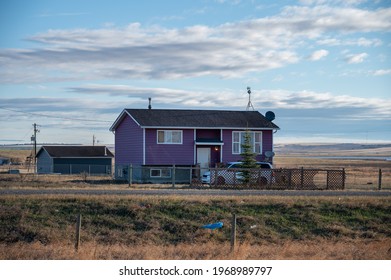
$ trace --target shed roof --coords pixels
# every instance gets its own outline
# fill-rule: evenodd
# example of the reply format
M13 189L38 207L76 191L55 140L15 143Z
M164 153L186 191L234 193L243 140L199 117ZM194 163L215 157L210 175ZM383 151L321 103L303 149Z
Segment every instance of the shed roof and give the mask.
M37 156L44 150L48 153L51 157L56 158L64 157L69 158L100 158L104 157L109 158L115 157L114 156L111 151L105 146L42 146L40 150L38 151Z
M214 110L184 110L162 109L125 109L113 124L110 130L114 131L123 118L126 114L130 115L141 127L153 127L157 128L162 127L193 128L256 128L279 129L279 127L272 122L265 118L262 114L257 111L236 111Z

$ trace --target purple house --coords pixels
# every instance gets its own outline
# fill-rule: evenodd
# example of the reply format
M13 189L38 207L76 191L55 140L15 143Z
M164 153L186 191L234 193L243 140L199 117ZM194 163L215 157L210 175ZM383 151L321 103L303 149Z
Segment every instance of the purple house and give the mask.
M154 109L124 109L113 124L110 129L115 135L115 165L148 166L192 166L199 165L203 168L214 167L217 163L235 161L240 161L241 145L243 141L245 131L249 129L254 151L257 155L257 161L272 160L265 155L269 151L273 151L273 132L280 128L257 111L191 110Z

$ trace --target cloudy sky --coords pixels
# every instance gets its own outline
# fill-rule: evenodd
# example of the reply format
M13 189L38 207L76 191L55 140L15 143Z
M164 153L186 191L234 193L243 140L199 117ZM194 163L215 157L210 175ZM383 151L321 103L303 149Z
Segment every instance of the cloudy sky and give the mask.
M245 110L248 102L247 86L251 86L253 107L262 113L271 110L276 114L275 122L282 129L275 134L275 143L298 142L391 142L391 2L387 0L310 0L288 1L224 0L177 1L73 0L61 1L57 0L13 1L0 0L0 143L29 143L34 123L39 124L38 142L91 144L93 135L103 144L113 143L114 137L108 129L124 108L148 108L148 97L152 97L152 108Z

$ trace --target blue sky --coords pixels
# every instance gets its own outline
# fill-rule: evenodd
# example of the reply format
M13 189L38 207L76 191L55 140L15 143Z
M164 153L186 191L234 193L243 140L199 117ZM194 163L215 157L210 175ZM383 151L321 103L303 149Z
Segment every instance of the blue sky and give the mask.
M300 142L391 142L391 1L339 0L264 1L249 0L145 1L55 1L8 1L0 0L0 144L29 142L34 122L40 125L39 142L52 143L76 143L91 144L93 134L103 144L113 143L114 138L109 128L123 108L148 108L148 97L152 97L153 108L245 110L248 101L247 86L251 86L253 106L262 113L270 110L276 113L275 123L282 129L275 134L275 143Z

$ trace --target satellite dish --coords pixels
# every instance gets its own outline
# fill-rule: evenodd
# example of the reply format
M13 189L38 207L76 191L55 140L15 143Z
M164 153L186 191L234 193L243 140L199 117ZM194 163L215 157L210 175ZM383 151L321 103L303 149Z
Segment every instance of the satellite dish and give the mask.
M270 111L269 111L267 112L266 112L265 116L267 120L272 121L275 119L275 115L274 112Z
M266 151L265 154L265 156L269 158L274 156L276 154L272 151Z

